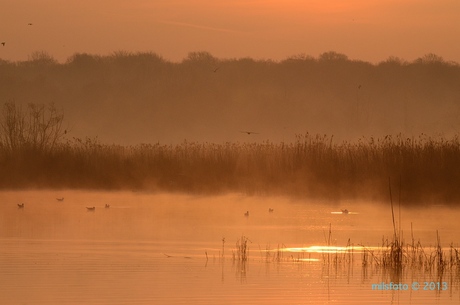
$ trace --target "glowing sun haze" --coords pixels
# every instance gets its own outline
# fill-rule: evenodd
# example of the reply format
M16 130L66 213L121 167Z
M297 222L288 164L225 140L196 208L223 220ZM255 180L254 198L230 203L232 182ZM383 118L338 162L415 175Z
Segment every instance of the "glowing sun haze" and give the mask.
M396 56L408 60L413 60L428 53L434 53L448 60L460 62L460 0L348 0L253 0L112 0L88 1L37 0L9 1L3 0L0 13L0 41L5 42L5 46L0 46L0 58L6 60L26 60L33 51L45 51L61 62L77 52L104 55L120 50L132 52L154 51L168 60L181 61L190 51L207 51L219 58L247 57L279 60L302 53L315 56L327 51L334 51L346 54L351 58L374 62L385 60L390 56Z

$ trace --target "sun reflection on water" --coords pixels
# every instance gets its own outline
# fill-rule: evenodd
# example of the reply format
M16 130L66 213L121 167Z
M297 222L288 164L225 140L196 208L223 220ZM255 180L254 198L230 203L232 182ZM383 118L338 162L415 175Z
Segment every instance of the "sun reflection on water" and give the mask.
M375 250L379 248L377 247L352 246L323 246L313 245L315 246L303 247L293 247L283 248L280 250L285 252L302 253L355 253L362 253L367 250Z

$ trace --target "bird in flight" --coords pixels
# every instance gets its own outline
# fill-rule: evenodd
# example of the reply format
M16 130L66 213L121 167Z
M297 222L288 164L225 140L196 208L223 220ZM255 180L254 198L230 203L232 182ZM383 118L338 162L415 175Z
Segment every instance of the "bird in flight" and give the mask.
M251 131L241 131L239 132L245 133L249 135L254 134L259 134L259 133Z
M1 42L2 46L5 46L6 43L5 42Z

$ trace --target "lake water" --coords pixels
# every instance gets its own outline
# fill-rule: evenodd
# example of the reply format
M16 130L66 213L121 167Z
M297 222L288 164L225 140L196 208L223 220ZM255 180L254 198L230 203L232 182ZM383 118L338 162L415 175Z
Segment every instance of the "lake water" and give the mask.
M356 202L352 201L334 203L293 200L279 197L251 197L235 194L220 196L197 196L127 192L58 191L16 191L0 193L0 304L379 304L456 304L460 302L458 265L448 268L443 273L417 268L408 268L398 277L374 264L363 267L362 245L376 254L384 239L393 236L393 225L389 203ZM444 253L451 251L450 245L459 248L460 211L438 205L431 208L415 209L396 209L395 222L400 225L405 242L420 241L427 256L434 251L438 233ZM249 250L247 261L239 260L237 243L246 239ZM384 289L398 284L405 290ZM339 213L343 207L351 212L347 215ZM91 212L87 207L96 207Z

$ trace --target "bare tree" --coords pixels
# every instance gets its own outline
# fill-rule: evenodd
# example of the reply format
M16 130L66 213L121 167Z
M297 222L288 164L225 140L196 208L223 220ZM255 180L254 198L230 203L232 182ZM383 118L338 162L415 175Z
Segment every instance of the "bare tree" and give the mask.
M21 106L17 105L13 102L8 102L4 104L0 119L0 142L3 147L12 152L29 151L44 152L52 150L65 133L62 129L62 125L64 114L58 110L53 103L47 105L41 104L35 104L31 103L27 105L27 110L23 111Z

